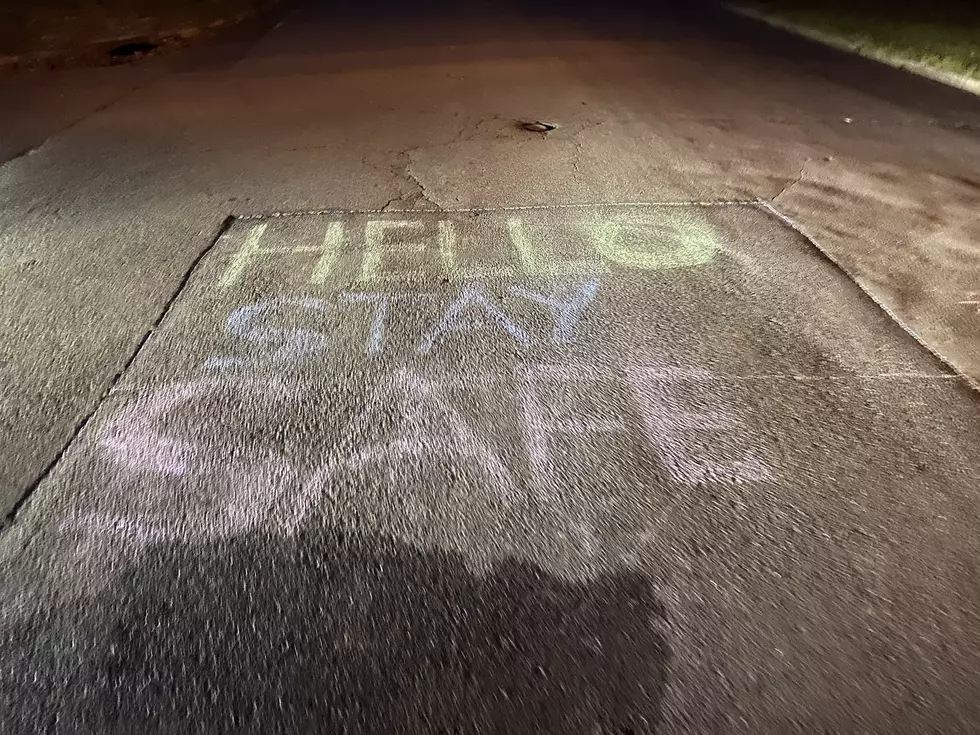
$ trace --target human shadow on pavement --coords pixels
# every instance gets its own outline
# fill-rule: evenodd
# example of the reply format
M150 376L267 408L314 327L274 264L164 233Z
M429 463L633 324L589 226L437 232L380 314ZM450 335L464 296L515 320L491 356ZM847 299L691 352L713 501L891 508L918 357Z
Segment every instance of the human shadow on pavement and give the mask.
M59 720L71 719L104 732L177 733L607 733L620 735L656 732L670 652L662 631L664 613L645 574L625 572L582 583L565 581L525 562L505 561L484 573L470 572L461 555L442 551L421 551L391 539L318 531L291 537L251 535L205 545L169 543L149 548L98 603L106 628L90 634L105 638L90 649L97 660L79 662L72 695L59 694ZM80 649L72 645L62 655L77 657ZM33 672L34 688L46 672Z

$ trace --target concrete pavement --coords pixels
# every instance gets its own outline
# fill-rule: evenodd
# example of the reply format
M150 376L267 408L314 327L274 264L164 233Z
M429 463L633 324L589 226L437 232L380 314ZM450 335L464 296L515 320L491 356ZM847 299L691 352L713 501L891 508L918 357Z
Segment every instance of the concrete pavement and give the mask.
M798 43L710 11L615 18L485 7L367 15L306 4L255 41L229 40L155 67L122 97L0 168L3 348L4 495L15 515L0 539L0 690L5 732L972 732L978 724L978 400L959 371L980 375L970 292L976 271L977 101L907 76ZM898 324L797 230L804 230L905 325ZM515 122L554 120L554 133L527 133ZM67 107L52 106L48 128L63 126Z

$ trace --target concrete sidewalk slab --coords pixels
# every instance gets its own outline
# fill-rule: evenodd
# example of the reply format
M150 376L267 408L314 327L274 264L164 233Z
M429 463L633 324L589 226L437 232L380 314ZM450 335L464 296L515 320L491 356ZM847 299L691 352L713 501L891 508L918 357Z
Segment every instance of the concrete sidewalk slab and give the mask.
M143 722L150 730L182 727L192 721L209 729L236 712L253 685L282 694L250 699L260 728L364 722L360 686L380 686L370 700L378 727L427 727L459 718L459 698L477 697L480 711L466 713L473 728L523 715L546 729L573 730L595 721L663 723L666 732L714 728L740 711L741 732L790 719L810 729L852 729L858 722L885 731L938 722L956 732L978 717L969 679L978 651L976 578L951 560L975 546L975 427L980 403L962 382L893 323L810 244L758 205L519 207L505 210L375 212L334 210L314 215L238 218L198 262L131 367L0 540L0 566L10 595L0 609L6 726L14 732L39 721L38 702L65 718L110 730L113 722ZM477 621L492 619L492 635L522 642L514 663L546 670L546 685L518 678L506 699L486 699L471 678L455 678L457 662L478 670L477 681L497 686L495 643L486 648ZM644 676L648 687L605 696L606 676ZM765 692L750 694L739 686L707 699L720 680L771 681ZM553 604L561 605L557 639L534 634ZM578 630L601 642L611 659L578 653ZM404 697L429 703L424 726L402 711ZM294 655L269 657L269 641L297 636ZM418 621L397 619L406 599L428 600ZM140 683L154 664L169 672L149 694ZM920 708L903 707L905 686L920 693ZM422 681L408 673L436 655ZM842 677L864 683L851 693L835 684ZM577 706L556 705L573 689Z
M112 105L148 82L154 76L151 69L117 68L115 69L75 70L40 75L20 75L0 77L0 99L4 100L0 108L0 164L37 148L50 137L65 130L81 120Z
M0 311L5 323L0 421L9 429L3 490L11 503L34 491L1 536L3 707L13 730L222 730L242 712L258 712L256 729L452 729L471 733L521 721L539 731L805 731L972 732L979 716L971 673L977 669L977 397L904 331L763 204L828 229L815 237L862 284L894 309L901 268L884 238L866 258L849 232L902 234L898 219L867 208L864 187L885 192L877 205L921 201L910 250L930 267L905 269L910 295L928 300L945 272L969 273L968 186L979 159L969 103L819 56L784 54L712 22L658 24L655 43L640 26L619 37L517 16L513 37L453 21L423 38L380 33L364 46L310 54L344 26L286 24L251 56L238 45L168 74L0 169ZM519 129L525 118L557 122L548 136ZM914 196L887 172L944 196ZM658 199L683 207L620 205Z
M980 152L967 134L938 125L937 119L860 94L841 95L824 81L815 92L795 88L791 76L773 78L759 114L741 109L737 67L755 75L765 64L753 57L738 57L707 95L698 85L703 66L696 57L703 45L585 43L545 37L536 51L521 59L420 63L394 73L389 63L339 72L356 57L338 55L336 72L287 76L246 71L242 66L161 77L2 172L7 273L32 260L46 263L44 285L17 276L6 284L16 336L8 353L9 374L4 411L13 434L25 437L7 468L6 492L12 503L36 479L154 321L183 273L228 214L321 208L328 204L350 207L437 207L652 200L736 200L773 197L799 178L802 165L832 157L859 170L869 158L966 178ZM92 351L78 338L39 359L25 346L56 323L77 336L116 311L115 301L81 290L76 298L37 299L37 294L73 293L73 273L96 268L111 285L99 294L134 293L132 283L146 278L135 308L109 328L112 356ZM546 138L520 130L515 122L527 116L556 119L561 127ZM129 268L112 272L97 251L111 242L127 246ZM838 223L843 216L866 219L863 207L842 209L831 202L822 215ZM873 118L849 124L836 116L857 107L872 110ZM950 340L972 351L973 332L958 329ZM657 53L670 55L669 70L649 60ZM79 386L93 386L90 398L76 404ZM873 289L875 273L851 272ZM931 340L919 318L905 323ZM49 389L58 384L73 386L71 396ZM824 245L846 264L832 238ZM787 205L805 227L810 218ZM563 59L572 52L593 62ZM899 317L905 312L882 293ZM838 107L823 109L829 93ZM394 59L412 58L403 48Z
M861 161L846 157L829 162L818 160L806 163L799 180L777 197L776 204L803 225L807 232L831 252L857 281L876 295L912 330L965 374L980 379L980 315L976 303L980 278L980 179L968 173L943 174L886 161Z

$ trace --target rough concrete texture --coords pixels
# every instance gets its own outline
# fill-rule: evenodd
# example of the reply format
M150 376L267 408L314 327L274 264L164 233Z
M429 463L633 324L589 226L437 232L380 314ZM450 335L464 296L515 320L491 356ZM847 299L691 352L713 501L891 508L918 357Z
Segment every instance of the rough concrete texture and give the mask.
M37 703L89 729L216 730L249 712L256 728L501 732L516 717L522 731L582 732L597 727L653 732L665 714L666 731L717 729L738 711L734 730L749 732L793 722L804 729L910 731L932 720L964 733L977 716L971 675L977 662L975 578L949 561L975 550L974 462L978 403L960 379L921 349L804 240L756 205L528 208L504 210L357 212L237 220L203 257L128 371L3 539L9 605L4 609L10 724L28 729L46 720ZM255 662L251 677L235 676L239 647ZM918 698L914 713L903 704L909 690ZM864 683L849 693L840 680Z
M980 375L980 265L977 261L980 238L980 218L976 217L980 200L980 177L970 174L937 172L886 161L862 161L843 158L830 162L818 161L805 164L800 180L776 199L775 204L804 224L808 233L832 253L861 284L879 296L912 329L963 372L976 378ZM831 212L838 210L889 212L888 216L872 218L836 218Z
M965 372L978 352L972 290L971 202L980 107L974 99L708 11L618 18L494 8L343 12L307 4L253 43L232 39L155 68L151 80L80 121L71 100L36 112L38 129L70 128L0 168L3 501L17 512L0 538L0 691L4 732L793 732L970 733L978 727L978 401L966 382L921 346L782 218L784 210L911 329ZM515 123L530 118L557 122L554 133L527 133Z
M110 106L151 78L152 70L145 67L66 71L56 74L23 74L0 77L0 94L4 103L0 111L0 160L5 161L27 154L49 138L87 117Z

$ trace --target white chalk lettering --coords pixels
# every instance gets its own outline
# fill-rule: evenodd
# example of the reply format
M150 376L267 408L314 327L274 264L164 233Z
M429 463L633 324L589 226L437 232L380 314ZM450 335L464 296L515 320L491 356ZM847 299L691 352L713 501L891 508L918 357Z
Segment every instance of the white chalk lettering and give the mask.
M160 432L158 420L165 414L200 398L214 384L208 381L194 381L178 384L159 390L120 409L102 432L99 442L110 454L117 463L135 472L144 472L175 477L184 475L189 469L196 454L196 446L188 441L171 437Z
M421 467L419 459L441 455L456 461L463 468L474 462L481 467L491 481L493 489L505 500L511 497L515 487L512 474L494 450L480 438L461 413L454 408L440 381L423 377L402 367L375 389L366 412L357 419L361 425L370 425L380 417L376 414L390 415L395 411L399 417L397 428L388 440L358 450L345 441L345 446L334 445L332 455L324 461L298 496L287 527L295 530L303 523L315 505L332 486L336 474L346 468L362 471L366 466L383 465L390 467L409 460ZM351 453L347 456L337 456L345 447ZM391 406L393 396L397 406Z
M637 398L636 406L643 420L648 439L658 450L665 467L672 479L687 484L698 484L708 482L726 482L741 483L771 480L771 471L760 458L725 440L725 434L737 430L739 423L731 414L716 407L706 410L695 410L679 396L682 387L689 387L692 382L706 384L715 378L706 370L682 370L667 368L634 367L626 370Z
M582 382L592 383L599 392L608 388L608 379L598 373L590 374L559 367L530 368L526 374L528 380L521 393L521 401L527 432L527 440L529 459L541 494L554 500L558 500L552 453L552 445L556 438L563 436L578 437L626 433L629 427L619 418L603 418L588 415L582 404L568 405L568 396L578 394L577 389ZM542 401L541 394L544 390L548 397Z

